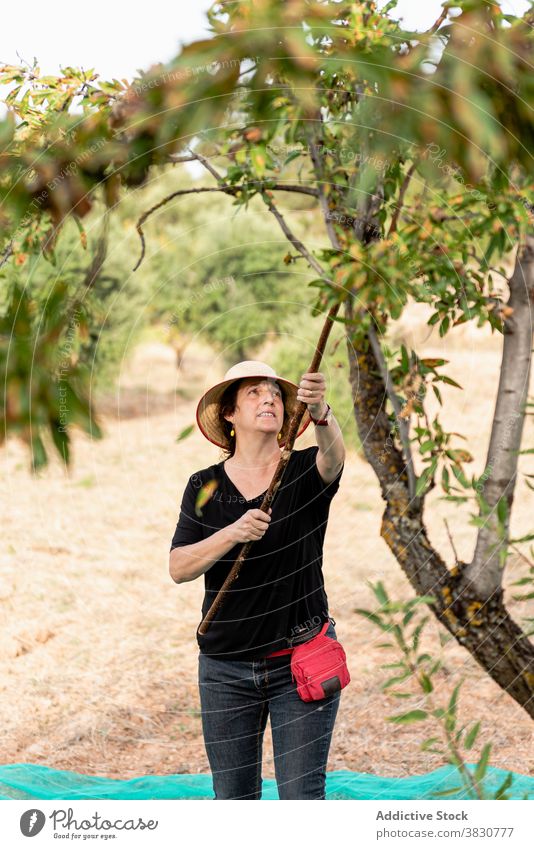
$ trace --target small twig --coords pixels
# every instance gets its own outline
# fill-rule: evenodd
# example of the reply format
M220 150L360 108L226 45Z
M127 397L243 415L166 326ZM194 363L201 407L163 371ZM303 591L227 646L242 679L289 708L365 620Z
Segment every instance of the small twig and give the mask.
M317 147L314 142L313 138L309 138L309 150L319 189L319 198L325 224L328 235L333 245L337 239L332 220L329 213L328 201L324 192L324 170L318 154Z
M272 199L264 194L263 197L269 210L274 216L278 222L283 232L286 237L300 254L305 258L313 269L322 277L329 282L334 282L324 276L324 271L321 265L307 249L298 237L296 237L289 227L282 214L275 205Z
M525 561L530 568L534 568L534 562L530 560L519 550L515 544L511 543L509 543L510 547Z
M13 253L13 240L11 240L8 245L4 252L0 261L0 268L8 261L10 257Z
M203 155L198 152L193 152L189 147L189 151L193 157L203 165L215 178L219 183L223 184L224 181L222 177Z
M143 213L137 222L136 227L138 233L141 241L141 254L132 271L136 271L144 259L146 248L144 235L142 227L148 218L156 211L171 201L173 198L186 195L207 192L213 192L224 191L230 194L229 190L221 187L198 187L189 189L180 189L170 194L155 205ZM232 192L233 195L237 189Z
M148 218L156 211L172 200L173 198L189 194L208 192L221 192L235 197L239 191L250 186L261 186L264 181L259 180L230 186L221 182L218 187L200 187L178 190L165 197L164 199L143 213L137 222L136 229L139 235L141 242L141 254L132 271L136 271L142 262L146 252L146 245L142 227ZM317 193L314 189L287 184L276 184L268 189L271 190L297 192L317 197ZM219 180L221 180L220 176L216 176L217 172L211 166L207 169ZM208 167L208 163L204 162L205 166ZM192 158L200 160L197 156Z
M189 162L194 161L198 158L194 155L177 155L171 154L168 158L171 163L175 164Z
M401 408L399 400L392 383L390 374L374 327L370 325L368 332L369 339L384 385L387 394L391 402L399 427L400 438L403 446L405 462L408 476L408 484L410 500L415 500L416 496L416 478L413 465L413 461L409 438L409 425L407 421L400 416Z
M388 239L394 233L396 232L400 213L403 206L405 194L413 174L417 165L417 161L414 161L410 167L404 178L399 194L398 202L397 202L388 233Z
M429 29L428 33L432 35L436 33L443 22L446 18L448 13L448 9L443 9L438 18L431 28Z
M444 519L444 524L445 524L450 543L454 554L455 560L455 564L458 564L460 562L458 556L454 543L449 527L448 523L446 519Z
M379 341L373 326L369 326L368 335L371 346L384 383L385 390L391 402L397 418L401 440L403 446L407 471L410 500L415 500L416 490L416 479L414 471L409 438L409 424L400 417L401 407L396 393L392 384L391 378L385 361ZM329 211L326 199L321 190L320 197L325 223L332 245L336 250L341 251L342 247L333 227L329 226ZM309 147L316 177L322 186L322 167L317 155L316 146L312 138L308 135ZM405 178L406 188L408 183ZM415 162L411 170L415 167Z

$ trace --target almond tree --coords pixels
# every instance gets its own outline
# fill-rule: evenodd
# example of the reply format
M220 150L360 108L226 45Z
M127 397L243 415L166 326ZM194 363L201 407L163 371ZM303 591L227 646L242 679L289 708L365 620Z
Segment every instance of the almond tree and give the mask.
M83 219L99 195L112 209L123 190L143 184L153 166L197 160L207 172L205 185L172 193L143 215L138 224L141 264L145 250L144 223L187 193L223 192L234 205L245 207L257 195L289 241L288 262L305 262L315 272L316 313L337 307L335 320L345 324L356 423L365 454L377 477L385 504L381 533L419 596L434 596L433 613L503 689L534 717L534 646L503 603L503 572L510 546L533 539L510 540L510 518L528 400L534 309L533 185L529 173L534 136L530 106L534 85L529 64L534 19L503 14L498 4L472 0L445 3L437 21L424 33L409 32L390 18L395 0L378 12L374 3L325 0L235 0L214 4L208 15L214 37L186 46L168 66L155 66L128 86L124 80L98 84L94 74L67 68L61 78L41 78L37 69L4 68L0 80L21 86L10 95L8 119L0 125L3 259L22 263L26 253L42 249L51 260L65 217L75 215L83 239ZM399 318L409 300L428 304L442 337L459 324L472 320L504 335L501 372L484 472L478 479L464 470L473 457L434 416L431 422L424 402L431 391L441 404L440 383L455 384L444 370L446 360L425 358L403 346L394 356L383 342L390 320ZM58 399L52 342L64 328L45 323L50 344L33 347L41 382L38 393L31 390L28 350L12 369L8 343L1 349L7 379L4 431L16 431L28 440L45 423L57 434ZM430 542L424 522L425 496L437 484L450 500L475 502L478 533L473 560L448 566ZM312 197L325 232L325 248L314 253L296 233L281 204L289 191ZM6 340L21 312L14 298L2 320ZM41 341L44 329L32 323L29 296L18 293L33 334ZM78 420L69 412L68 424L91 421L92 410L83 404ZM82 114L72 115L71 103L78 101ZM32 406L19 401L32 391Z

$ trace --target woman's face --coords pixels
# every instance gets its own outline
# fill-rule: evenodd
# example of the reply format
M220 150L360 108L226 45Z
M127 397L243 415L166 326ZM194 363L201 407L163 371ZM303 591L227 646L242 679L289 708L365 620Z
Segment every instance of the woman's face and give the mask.
M242 380L236 395L236 404L234 412L228 419L233 422L236 433L243 435L247 432L261 432L278 434L284 423L284 406L281 388L277 382L271 379L246 378Z

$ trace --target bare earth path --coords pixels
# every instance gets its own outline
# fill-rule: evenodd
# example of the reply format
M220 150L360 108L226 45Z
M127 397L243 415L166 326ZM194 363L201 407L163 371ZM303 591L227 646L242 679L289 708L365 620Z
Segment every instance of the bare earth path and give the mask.
M0 664L1 763L32 762L85 773L124 779L146 774L209 772L200 727L195 634L203 592L201 580L177 587L168 576L168 551L186 481L194 471L220 459L219 452L197 433L177 445L175 436L194 420L195 398L208 379L216 379L220 372L209 351L194 346L186 352L187 383L174 369L172 352L160 344L142 346L122 378L120 394L106 403L105 438L101 443L76 435L73 470L67 475L56 459L37 481L29 475L27 453L13 440L0 454L3 529L0 551L0 614L2 618ZM340 490L332 504L325 551L325 579L332 614L347 652L353 681L343 693L328 768L395 776L425 773L441 765L437 756L421 752L418 744L435 730L423 724L394 727L385 717L400 710L398 701L380 692L386 674L378 665L399 659L376 647L383 636L352 611L374 604L365 580L381 578L394 598L411 598L413 591L378 533L382 507L372 469L354 452L348 456ZM493 741L493 765L534 775L533 725L525 713L483 673L469 655L452 641L440 650L437 624L431 623L424 646L445 659L438 696L443 703L462 675L466 678L460 698L460 721L484 720L480 742ZM448 350L449 374L463 384L465 393L457 393L453 419L442 416L444 425L465 434L477 458L472 471L481 473L493 407L499 357L493 351ZM460 557L469 558L474 544L474 528L468 524L468 513L436 498L426 516L432 539L452 566L452 554L442 518L449 520ZM519 481L511 530L516 537L532 529L533 494ZM528 571L517 557L506 568L507 597L516 592L509 584ZM274 776L269 725L264 748L264 777ZM512 601L509 607L517 620L529 614L526 604ZM314 444L310 428L295 448ZM522 471L532 471L527 456L522 459ZM525 434L529 445L534 443L531 427Z

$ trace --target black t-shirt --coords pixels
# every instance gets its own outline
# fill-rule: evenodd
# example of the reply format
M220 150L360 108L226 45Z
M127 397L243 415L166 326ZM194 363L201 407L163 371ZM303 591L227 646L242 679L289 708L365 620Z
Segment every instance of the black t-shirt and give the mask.
M317 445L301 450L293 450L272 505L271 522L262 539L254 542L236 580L231 587L205 635L196 634L200 652L220 659L255 660L288 646L287 638L292 638L328 619L328 604L322 573L322 550L331 499L338 489L343 468L331 484L325 484L316 467ZM265 492L247 501L232 482L220 462L191 475L184 492L178 523L172 540L171 549L200 541L235 521L247 511L261 506ZM242 544L237 544L204 573L205 593L202 609L202 619L209 609L238 555ZM217 481L217 488L198 516L195 511L196 498L201 487L211 480Z

